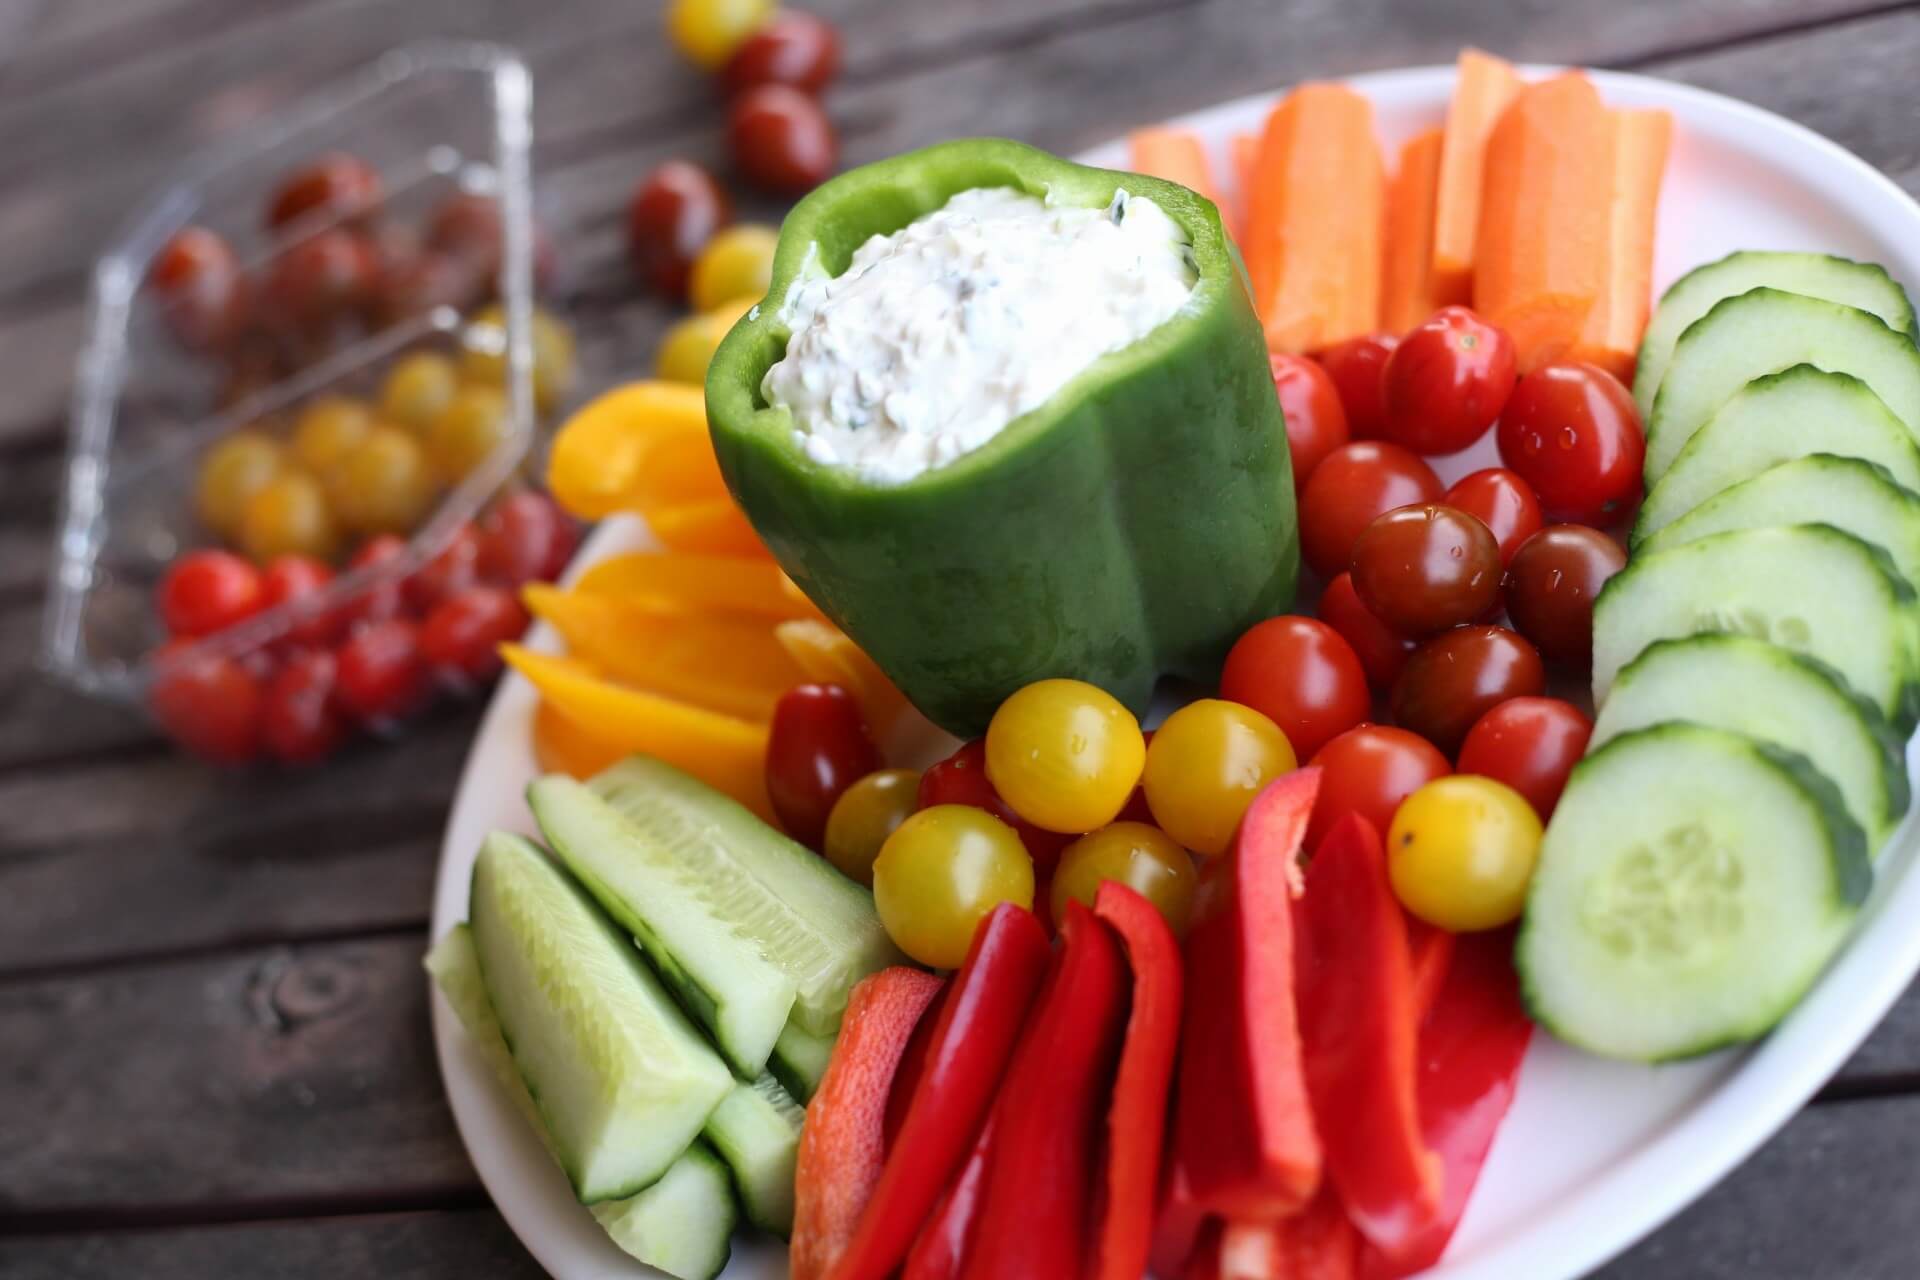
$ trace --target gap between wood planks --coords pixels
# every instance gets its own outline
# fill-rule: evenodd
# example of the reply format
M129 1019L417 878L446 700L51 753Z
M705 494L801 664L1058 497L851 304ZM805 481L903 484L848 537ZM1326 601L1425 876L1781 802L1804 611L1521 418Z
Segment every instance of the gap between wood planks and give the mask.
M478 1182L441 1186L400 1187L308 1196L283 1196L221 1202L196 1202L35 1208L23 1214L0 1209L0 1238L77 1235L93 1231L175 1229L272 1221L380 1215L421 1211L491 1209L491 1198Z

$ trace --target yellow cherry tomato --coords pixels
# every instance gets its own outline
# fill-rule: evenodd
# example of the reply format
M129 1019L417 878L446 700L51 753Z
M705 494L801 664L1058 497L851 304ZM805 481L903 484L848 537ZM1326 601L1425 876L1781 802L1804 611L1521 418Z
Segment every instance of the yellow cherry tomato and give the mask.
M281 555L296 554L323 560L331 559L339 549L339 531L321 484L305 471L285 469L249 497L241 518L238 541L245 554L262 565Z
M1162 913L1177 936L1184 936L1190 916L1197 875L1191 855L1163 831L1141 822L1116 822L1077 839L1062 852L1051 882L1050 907L1055 924L1063 922L1070 900L1092 907L1100 885L1111 880L1138 891Z
M707 312L740 298L760 299L770 286L772 264L777 238L776 228L758 224L739 224L720 231L711 238L692 265L689 284L689 300L696 311Z
M457 481L489 458L514 434L513 416L506 394L498 388L479 384L470 384L459 388L429 429L426 439L428 449L442 476L449 481Z
M656 375L668 381L703 385L713 353L733 324L757 302L757 298L737 298L712 310L686 317L669 328L656 354Z
M1051 678L1031 684L1007 698L991 719L985 739L986 772L1001 797L1021 818L1050 831L1078 834L1104 826L1118 816L1139 781L1147 750L1138 722L1127 708L1104 690L1083 681Z
M440 352L418 351L403 357L392 366L382 383L379 400L380 411L384 418L417 433L425 433L453 399L460 386L460 374L452 359Z
M315 399L302 409L296 421L290 443L291 452L297 463L315 474L322 474L350 449L361 441L374 424L373 412L365 402L345 396L327 395Z
M916 810L920 775L916 770L895 769L872 772L849 786L832 806L824 832L823 854L841 873L871 888L874 862L888 837Z
M278 474L284 465L284 453L278 442L260 430L248 428L231 433L209 449L200 464L195 497L197 513L203 525L224 539L236 540L247 501Z
M669 35L679 50L697 65L708 70L718 70L745 39L766 22L775 9L775 0L674 0L667 14Z
M541 308L534 308L530 314L529 329L533 376L532 381L535 406L542 414L556 408L573 388L577 371L576 352L571 330L561 320ZM506 386L505 329L504 313L498 304L492 304L474 314L463 339L461 374L469 381L501 389Z
M376 426L325 475L327 492L338 520L356 533L408 533L427 516L438 493L438 481L422 444L405 430L384 424Z
M897 946L915 961L933 968L956 969L965 958L978 923L1000 903L1011 901L1029 909L1033 904L1034 874L1031 860L1015 830L991 814L970 805L936 805L909 816L885 841L873 865L874 900L883 925Z
M1284 732L1269 718L1246 706L1220 699L1197 700L1173 714L1155 733L1146 755L1143 783L1148 805L1158 825L1179 843L1202 855L1217 856L1228 848L1245 809L1269 781L1296 768L1297 758Z
M1405 798L1394 815L1388 835L1389 874L1395 893L1407 910L1427 923L1454 932L1488 930L1511 922L1521 914L1542 841L1542 825L1533 807L1516 790L1491 778L1464 774L1435 779Z

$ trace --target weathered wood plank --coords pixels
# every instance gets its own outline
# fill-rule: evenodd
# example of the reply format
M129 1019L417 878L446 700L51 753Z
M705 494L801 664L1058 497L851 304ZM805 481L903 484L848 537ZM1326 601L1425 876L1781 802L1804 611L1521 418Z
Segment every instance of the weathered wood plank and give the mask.
M396 1213L222 1226L109 1232L0 1240L0 1271L14 1280L114 1280L127 1276L150 1280L206 1280L210 1277L245 1276L263 1280L318 1280L322 1277L380 1277L384 1280L437 1280L450 1276L481 1276L503 1280L544 1275L496 1211L489 1209Z

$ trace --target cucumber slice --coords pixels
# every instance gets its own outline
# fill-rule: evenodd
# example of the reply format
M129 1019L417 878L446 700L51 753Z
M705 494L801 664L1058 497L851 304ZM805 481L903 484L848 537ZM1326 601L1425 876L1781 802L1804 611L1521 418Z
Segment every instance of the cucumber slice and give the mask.
M470 904L472 934L487 992L521 1079L536 1102L553 1150L583 1204L631 1196L660 1178L687 1147L733 1083L725 1066L676 1006L632 945L571 880L527 841L498 831L487 838L475 863Z
M1687 724L1663 724L1620 736L1576 766L1545 834L1515 953L1525 996L1534 1017L1562 1039L1605 1056L1650 1062L1685 1057L1755 1038L1774 1026L1805 993L1843 938L1872 880L1863 837L1831 784L1801 758L1729 731Z
M737 802L658 760L637 755L603 772L589 783L591 790L631 823L680 870L682 878L742 937L752 940L798 990L791 1019L813 1036L836 1034L852 987L869 974L905 960L887 937L868 890L844 876L822 858L768 826Z
M1817 454L1787 462L1729 488L1641 543L1638 550L1648 554L1723 531L1805 523L1827 523L1886 551L1901 576L1911 585L1920 586L1920 495L1898 485L1882 467L1859 459Z
M686 1009L711 1033L723 1055L741 1080L753 1080L763 1069L794 1002L795 985L763 954L757 937L739 926L752 916L728 909L746 894L733 882L680 856L682 852L628 821L585 786L561 774L537 779L528 789L529 804L548 842L603 908L636 938Z
M714 1280L729 1262L737 1211L725 1166L706 1144L696 1141L664 1177L639 1195L621 1201L593 1206L593 1215L617 1246L643 1263L682 1280Z
M1684 721L1732 731L1784 748L1817 763L1819 770L1836 784L1850 813L1876 852L1909 804L1909 783L1904 764L1904 745L1876 708L1846 688L1843 681L1811 659L1745 635L1717 634L1658 641L1622 670L1596 719L1590 746L1595 749L1621 734L1668 721Z
M1595 706L1604 706L1617 672L1656 640L1716 632L1744 633L1813 657L1837 671L1855 691L1867 697L1903 732L1912 727L1914 657L1917 623L1913 592L1880 550L1828 525L1798 525L1720 533L1671 549L1635 557L1602 588L1594 607L1593 686Z
M1782 462L1816 453L1862 458L1886 468L1897 483L1920 494L1920 444L1865 383L1849 375L1799 365L1754 380L1734 395L1687 443L1668 470L1646 496L1631 536L1635 546L1725 489Z
M1819 299L1763 288L1721 301L1681 335L1647 421L1645 476L1649 486L1661 479L1692 435L1752 379L1803 363L1860 377L1913 434L1920 436L1920 352L1909 334L1889 327L1873 313Z
M830 1062L837 1036L814 1036L790 1021L779 1037L769 1062L769 1070L793 1097L804 1103L810 1101Z
M1739 251L1697 268L1675 281L1662 296L1645 331L1637 360L1633 394L1644 420L1649 414L1672 352L1683 332L1721 300L1762 286L1851 306L1876 314L1892 328L1915 334L1914 311L1904 290L1880 266L1828 255L1771 251Z
M423 964L447 1000L468 1035L495 1076L547 1149L558 1159L540 1113L519 1074L482 981L469 925L463 922L454 926L427 954Z
M804 1110L772 1076L764 1075L751 1084L736 1084L710 1118L703 1133L728 1166L750 1222L784 1239L792 1233L794 1208L794 1179Z

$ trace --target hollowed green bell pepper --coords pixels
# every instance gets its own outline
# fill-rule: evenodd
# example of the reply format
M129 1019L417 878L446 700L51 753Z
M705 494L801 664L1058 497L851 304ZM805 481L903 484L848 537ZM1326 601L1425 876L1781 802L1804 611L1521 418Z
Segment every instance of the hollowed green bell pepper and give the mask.
M1242 285L1241 269L1213 203L1167 181L1080 166L1010 140L980 139L944 143L853 170L822 185L791 210L780 235L768 296L728 333L711 362L706 393L713 442L727 485L779 562L824 612L869 653L920 710L952 733L977 735L1006 695L1036 679L1065 676L1097 683L1140 712L1163 673L1211 681L1232 642L1252 623L1285 610L1296 586L1298 551L1288 448L1261 329ZM1189 237L1198 280L1187 306L1138 342L1097 359L1042 406L1016 419L980 448L901 484L880 484L806 456L787 410L766 403L761 382L791 337L778 312L811 251L830 275L844 271L854 250L871 236L895 231L966 189L1003 186L1091 208L1108 206L1118 188L1153 199Z

